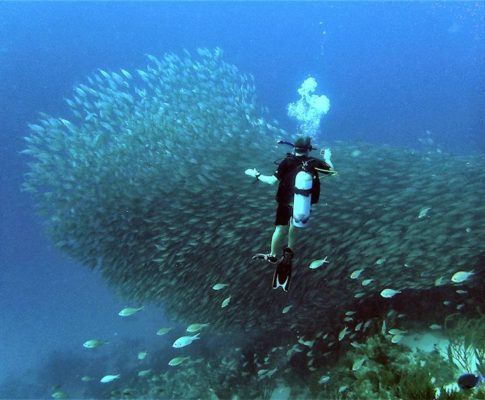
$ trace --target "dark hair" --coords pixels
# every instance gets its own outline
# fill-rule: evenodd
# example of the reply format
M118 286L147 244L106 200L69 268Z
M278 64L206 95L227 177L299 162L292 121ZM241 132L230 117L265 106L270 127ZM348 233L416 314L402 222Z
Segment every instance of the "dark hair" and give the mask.
M296 139L296 140L294 144L295 150L295 152L302 153L308 152L312 149L311 142L311 137L307 136L301 136Z

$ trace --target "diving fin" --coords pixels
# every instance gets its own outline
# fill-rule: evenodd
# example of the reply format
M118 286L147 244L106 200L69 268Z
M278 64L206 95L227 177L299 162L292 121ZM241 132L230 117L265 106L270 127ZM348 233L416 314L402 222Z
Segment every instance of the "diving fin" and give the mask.
M288 247L283 249L283 256L276 268L273 279L273 289L277 289L278 287L282 287L284 291L288 292L291 278L292 266L292 259L294 254L292 250Z
M261 260L266 261L272 264L273 264L277 263L278 259L274 256L270 255L272 254L256 253L252 258L252 260Z

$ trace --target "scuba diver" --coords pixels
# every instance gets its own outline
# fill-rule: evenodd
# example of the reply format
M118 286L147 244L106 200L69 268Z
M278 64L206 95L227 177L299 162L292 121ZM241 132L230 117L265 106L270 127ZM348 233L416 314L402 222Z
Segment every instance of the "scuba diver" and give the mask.
M325 161L309 156L309 152L316 149L311 145L311 138L307 136L299 136L294 144L282 140L277 143L291 145L295 149L281 161L273 175L263 175L255 169L246 169L245 174L253 177L258 181L272 185L279 182L276 198L278 205L276 210L275 225L275 230L272 237L270 254L257 253L253 258L265 261L274 264L278 263L273 278L273 288L282 287L284 291L288 291L291 277L292 261L296 242L297 230L306 226L310 217L311 205L318 202L320 193L319 172L328 175L336 174L330 160L331 155L330 150L321 150ZM282 250L283 256L279 259L277 255ZM286 246L283 244L287 235Z

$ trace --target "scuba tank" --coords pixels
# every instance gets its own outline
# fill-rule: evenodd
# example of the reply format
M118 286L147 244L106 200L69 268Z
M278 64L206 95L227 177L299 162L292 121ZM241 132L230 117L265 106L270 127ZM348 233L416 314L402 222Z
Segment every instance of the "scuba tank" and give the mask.
M304 228L307 224L309 220L311 211L311 198L313 180L312 175L303 169L297 173L295 180L293 210L293 226L300 228Z
M293 212L293 224L295 227L302 228L306 227L310 217L312 200L313 176L308 171L308 161L304 161L298 168L299 170L295 176L294 187ZM317 150L309 143L311 142L310 137L306 137L305 147L308 151ZM277 144L283 144L288 145L294 148L299 148L296 144L287 141L279 140ZM316 187L317 193L314 203L318 201L319 189L319 183L317 180L318 187Z

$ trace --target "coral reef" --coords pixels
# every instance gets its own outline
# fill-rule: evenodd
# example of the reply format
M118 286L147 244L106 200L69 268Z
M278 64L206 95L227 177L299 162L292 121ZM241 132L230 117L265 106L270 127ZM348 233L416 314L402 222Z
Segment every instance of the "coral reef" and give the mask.
M485 316L481 315L480 317L472 319L466 318L459 314L453 314L447 317L445 328L450 342L448 346L447 353L448 359L452 365L464 371L471 373L480 373L485 377Z

